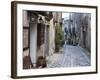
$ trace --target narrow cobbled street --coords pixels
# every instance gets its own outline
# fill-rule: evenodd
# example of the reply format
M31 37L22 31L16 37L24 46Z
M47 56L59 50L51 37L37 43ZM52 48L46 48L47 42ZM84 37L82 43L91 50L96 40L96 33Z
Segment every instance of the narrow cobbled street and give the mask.
M65 44L61 52L60 50L60 53L54 53L50 58L49 62L48 63L48 67L47 65L48 68L63 67L73 67L86 66L90 66L90 57L88 56L91 56L87 54L90 54L84 49L79 46L66 45Z

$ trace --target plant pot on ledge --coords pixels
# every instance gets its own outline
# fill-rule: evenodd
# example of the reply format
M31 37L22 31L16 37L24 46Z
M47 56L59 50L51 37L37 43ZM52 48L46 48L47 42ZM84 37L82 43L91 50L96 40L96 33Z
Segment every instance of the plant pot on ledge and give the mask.
M39 56L37 60L36 67L37 68L43 68L47 67L46 60L46 58L42 56Z

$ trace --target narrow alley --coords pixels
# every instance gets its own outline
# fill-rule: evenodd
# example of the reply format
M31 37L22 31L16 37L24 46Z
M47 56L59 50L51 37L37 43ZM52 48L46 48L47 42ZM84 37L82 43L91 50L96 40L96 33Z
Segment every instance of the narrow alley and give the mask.
M51 60L49 61L47 66L48 68L63 67L73 67L86 66L90 66L91 62L90 64L90 58L88 54L89 54L87 51L79 46L66 45L62 48L65 49L61 52L63 53L56 53L51 56Z
M38 68L47 68L66 67L75 67L86 66L90 66L91 64L91 24L91 14L89 13L81 13L65 12L67 13L60 12L56 12L34 11L30 11L24 10L26 11L23 11L24 16L23 19L24 23L23 24L23 37L24 35L23 44L23 69Z

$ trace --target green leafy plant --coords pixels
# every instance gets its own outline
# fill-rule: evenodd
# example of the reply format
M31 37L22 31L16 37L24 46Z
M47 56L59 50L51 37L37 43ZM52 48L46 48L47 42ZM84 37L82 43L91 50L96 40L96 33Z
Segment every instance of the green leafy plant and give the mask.
M55 37L55 50L57 53L62 45L64 39L64 35L62 29L62 27L60 26L56 26L55 30L56 28Z

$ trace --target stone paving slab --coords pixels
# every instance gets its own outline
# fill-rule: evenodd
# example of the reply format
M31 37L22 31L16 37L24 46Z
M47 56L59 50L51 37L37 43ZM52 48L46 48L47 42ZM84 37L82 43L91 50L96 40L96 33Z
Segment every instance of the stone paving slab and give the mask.
M88 52L84 49L78 46L65 45L64 48L64 50L62 54L56 54L55 56L55 52L50 58L51 58L50 61L52 63L47 64L48 69L49 68L62 67L73 67L86 66L90 66L90 62L91 60L89 59L91 58L86 55ZM83 51L84 50L86 51Z

